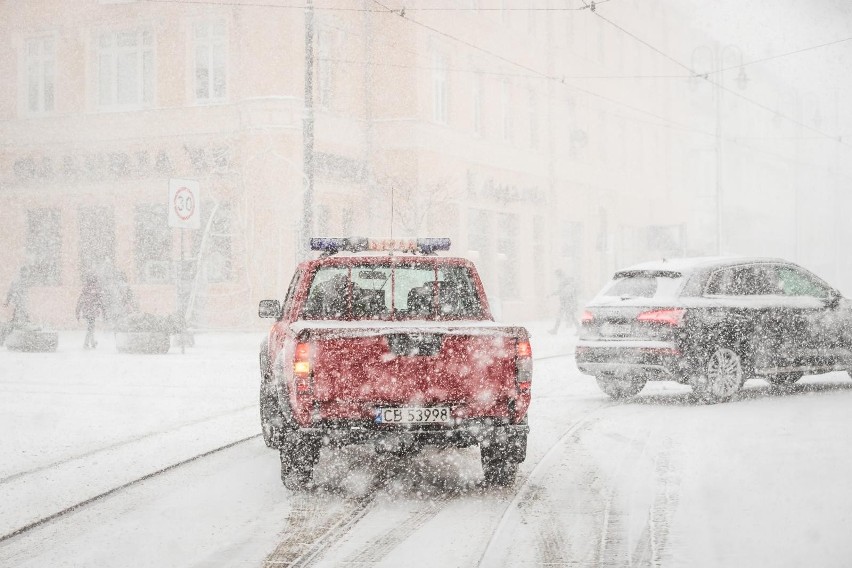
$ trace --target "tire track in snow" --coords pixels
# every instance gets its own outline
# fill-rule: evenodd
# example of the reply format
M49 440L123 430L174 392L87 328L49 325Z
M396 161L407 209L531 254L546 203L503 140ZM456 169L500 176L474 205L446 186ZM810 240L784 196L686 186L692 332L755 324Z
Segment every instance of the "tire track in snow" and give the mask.
M365 493L359 497L345 499L341 509L329 514L325 503L315 495L307 493L297 493L296 498L298 505L288 517L284 529L288 534L264 561L263 568L290 568L310 566L319 560L328 550L328 544L342 539L371 510L378 492L386 486L392 479L406 468L406 461L392 462L392 467L384 469L373 467L379 473L372 480Z
M518 509L520 504L528 494L529 488L546 469L553 457L568 442L575 438L579 431L586 429L602 418L600 414L605 410L620 403L611 402L588 412L582 417L570 425L560 437L550 447L529 473L516 487L514 496L505 507L495 528L484 549L477 566L488 567L500 564L494 560L489 560L496 542L508 529L511 514Z
M650 429L641 442L635 439L625 439L631 443L626 450L610 478L609 488L604 495L604 508L600 532L600 545L595 563L602 566L618 566L631 565L637 549L644 547L641 543L645 533L650 534L650 528L646 522L640 542L634 549L632 554L629 546L627 525L630 517L630 511L621 511L615 505L620 496L619 487L621 473L628 462L636 464L646 455L651 437L656 429Z
M432 500L410 512L408 517L377 539L371 541L357 552L341 563L345 565L356 565L372 566L384 558L400 544L413 534L421 527L433 519L446 506L446 502L440 505Z
M667 438L664 443L662 452L658 455L655 461L656 491L653 503L648 513L648 519L634 550L631 564L635 566L662 566L667 558L666 554L670 527L679 503L681 478L679 470L673 463L673 444L671 438Z

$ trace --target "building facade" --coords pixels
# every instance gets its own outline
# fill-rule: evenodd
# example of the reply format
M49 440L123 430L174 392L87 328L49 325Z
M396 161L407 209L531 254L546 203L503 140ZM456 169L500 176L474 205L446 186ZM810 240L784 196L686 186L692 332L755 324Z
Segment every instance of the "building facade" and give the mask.
M378 3L367 1L317 1L312 9L250 3L111 0L45 1L34 3L0 2L0 74L11 78L0 89L0 283L12 282L21 266L30 267L30 310L36 320L55 327L72 326L74 302L84 274L97 273L106 285L130 284L143 311L162 314L181 310L197 328L255 328L257 300L283 295L307 235L451 236L455 253L474 259L481 270L495 311L506 319L550 317L556 267L575 275L582 299L595 292L615 266L648 258L704 251L688 245L689 197L679 190L689 175L679 153L696 134L672 128L670 116L690 109L665 79L603 80L638 74L653 76L661 66L578 2L483 2ZM171 178L199 180L201 229L183 230L168 227L168 185ZM629 4L623 17L666 31L667 20Z

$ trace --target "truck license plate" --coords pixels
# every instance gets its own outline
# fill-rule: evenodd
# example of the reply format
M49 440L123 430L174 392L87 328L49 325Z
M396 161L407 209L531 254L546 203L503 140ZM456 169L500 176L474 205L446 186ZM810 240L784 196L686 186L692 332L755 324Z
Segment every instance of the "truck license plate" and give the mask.
M445 423L450 422L452 418L450 407L404 407L380 408L375 409L375 422L378 424L414 424Z

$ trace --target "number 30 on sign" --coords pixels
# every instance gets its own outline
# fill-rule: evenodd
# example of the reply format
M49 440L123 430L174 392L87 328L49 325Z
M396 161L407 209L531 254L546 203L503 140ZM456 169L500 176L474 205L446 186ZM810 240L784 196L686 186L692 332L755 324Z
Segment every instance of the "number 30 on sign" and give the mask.
M200 188L197 180L177 179L169 179L169 200L168 204L169 216L169 226L180 228L196 229L200 228L200 213L199 209L200 199Z

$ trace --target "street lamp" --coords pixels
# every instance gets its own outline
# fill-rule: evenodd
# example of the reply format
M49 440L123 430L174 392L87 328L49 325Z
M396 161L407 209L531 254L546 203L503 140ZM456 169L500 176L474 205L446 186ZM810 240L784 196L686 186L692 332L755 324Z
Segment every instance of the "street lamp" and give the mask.
M706 51L710 56L703 58L708 65L709 70L703 73L697 73L696 76L708 80L711 75L718 75L717 80L710 82L714 87L715 109L716 114L715 149L715 196L716 238L716 252L721 256L723 249L722 242L724 233L723 214L724 199L723 182L723 129L722 112L726 61L730 60L732 56L739 61L739 72L735 80L738 88L742 90L746 88L749 80L743 67L743 51L735 45L721 45L716 43L711 46L702 46L694 49L692 55L692 69L696 69L696 55Z

